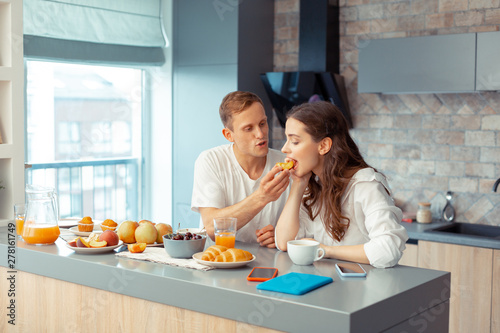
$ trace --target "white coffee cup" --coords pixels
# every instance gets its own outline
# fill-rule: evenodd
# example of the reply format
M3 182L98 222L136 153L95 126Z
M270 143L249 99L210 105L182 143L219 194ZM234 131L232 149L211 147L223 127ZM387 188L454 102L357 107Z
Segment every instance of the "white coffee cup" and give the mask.
M319 246L320 244L319 242L311 240L292 240L287 242L287 251L290 258L295 264L300 265L311 265L315 261L322 259L325 255L325 251Z

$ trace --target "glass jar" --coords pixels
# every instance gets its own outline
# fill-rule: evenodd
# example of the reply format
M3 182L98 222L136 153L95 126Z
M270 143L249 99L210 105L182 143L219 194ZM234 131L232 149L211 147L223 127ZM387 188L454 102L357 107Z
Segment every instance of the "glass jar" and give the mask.
M421 202L418 204L418 208L417 212L416 217L417 222L422 223L428 223L432 222L432 214L430 209L431 205L429 202Z

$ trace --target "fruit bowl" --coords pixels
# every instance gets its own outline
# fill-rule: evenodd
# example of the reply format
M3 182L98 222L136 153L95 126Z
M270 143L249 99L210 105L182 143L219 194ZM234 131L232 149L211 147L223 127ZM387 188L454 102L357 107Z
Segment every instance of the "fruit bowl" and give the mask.
M201 235L201 239L180 240L176 240L167 238L168 235L163 235L163 242L165 250L171 257L176 258L191 258L193 254L198 252L202 252L205 246L206 239L206 235Z
M178 229L177 232L179 234L183 234L183 235L187 233L188 232L190 232L194 234L202 235L206 236L206 231L203 227L203 229L199 228L185 228L181 229Z

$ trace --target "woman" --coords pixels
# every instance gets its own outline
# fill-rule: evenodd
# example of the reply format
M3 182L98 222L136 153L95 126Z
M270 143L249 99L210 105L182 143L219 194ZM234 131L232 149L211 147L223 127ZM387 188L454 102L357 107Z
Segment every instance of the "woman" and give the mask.
M287 160L294 160L294 166L290 173L293 181L287 202L279 219L275 230L276 246L286 252L288 240L310 238L320 242L326 253L325 257L370 264L376 267L390 267L397 264L405 247L405 243L408 238L406 231L400 224L402 217L401 210L394 205L385 177L367 164L349 133L347 123L340 110L329 102L314 102L294 107L289 113L286 126L287 141L282 149L287 155Z

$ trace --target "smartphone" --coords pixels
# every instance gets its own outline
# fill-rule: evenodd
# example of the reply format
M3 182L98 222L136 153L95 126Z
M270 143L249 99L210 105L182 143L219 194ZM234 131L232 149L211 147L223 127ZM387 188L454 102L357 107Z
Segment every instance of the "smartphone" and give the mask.
M338 263L336 264L335 264L338 274L342 277L364 277L368 274L366 272L360 264L356 263Z
M247 277L248 282L249 281L266 281L271 279L277 276L278 272L278 268L262 267L254 267L250 273Z

